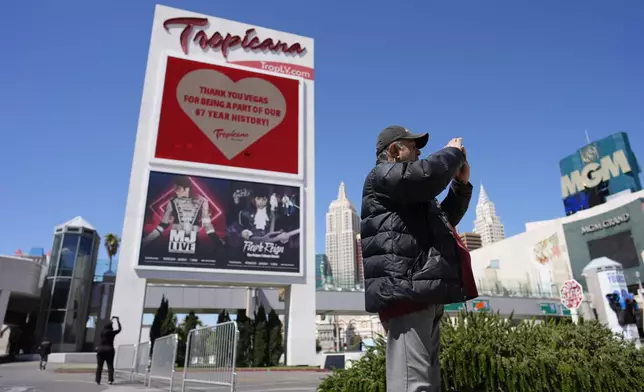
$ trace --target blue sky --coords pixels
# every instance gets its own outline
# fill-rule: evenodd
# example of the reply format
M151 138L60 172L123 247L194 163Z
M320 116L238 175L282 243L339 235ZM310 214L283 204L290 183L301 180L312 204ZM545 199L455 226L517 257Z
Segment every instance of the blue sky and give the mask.
M373 164L377 131L390 124L401 124L416 132L429 131L432 137L426 152L442 147L451 137L462 136L468 149L474 184L484 183L510 235L522 232L525 222L561 216L558 160L585 144L585 128L594 140L617 131L628 131L635 154L644 155L644 2L636 0L442 1L369 2L325 1L306 6L300 1L243 2L182 0L162 4L313 37L316 41L316 249L324 250L324 215L342 180L346 183L349 197L359 209L362 180ZM2 134L0 161L4 180L0 200L4 224L0 226L0 254L36 246L51 247L53 226L80 214L102 233L121 232L153 12L154 1L11 1L3 5L4 22L0 25L3 54L0 64L0 130ZM459 229L470 230L474 216L472 207Z

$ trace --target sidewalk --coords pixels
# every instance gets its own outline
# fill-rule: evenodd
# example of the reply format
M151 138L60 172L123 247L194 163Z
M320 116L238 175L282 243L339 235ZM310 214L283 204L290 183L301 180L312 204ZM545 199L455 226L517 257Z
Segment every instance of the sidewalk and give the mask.
M103 384L97 385L93 379L93 375L86 372L81 374L60 374L55 371L60 365L50 363L46 371L38 371L38 362L20 362L0 365L0 392L98 392L115 389L124 392L139 392L143 391L154 392L160 392L164 390L153 388L147 388L141 383L134 383L123 380L122 377L117 377L115 385L106 385L107 379L107 374L103 374ZM179 391L179 389L174 389L175 392Z
M106 372L103 373L103 385L97 385L93 380L93 366L89 364L74 364L75 372L65 372L65 368L69 368L71 364L49 364L47 371L38 371L38 362L0 364L0 392L98 392L116 389L123 392L147 391L152 392L169 392L169 382L154 380L151 388L147 388L140 380L133 382L129 380L129 375L117 374L115 384L111 386L106 385ZM236 392L315 392L321 380L326 376L324 373L299 371L292 372L278 371L261 371L237 373ZM188 382L186 386L186 392L218 392L229 391L230 388ZM176 372L172 392L180 392L182 385L182 372Z
M330 371L326 369L321 369L317 367L287 367L283 366L281 367L249 368L236 368L236 373L261 372L296 372L319 373L329 373ZM95 369L95 364L69 363L65 364L56 364L56 372L61 373L77 374L80 373L93 373ZM207 372L209 369L192 369L191 372ZM183 372L183 368L176 368L175 370L176 374L180 374Z

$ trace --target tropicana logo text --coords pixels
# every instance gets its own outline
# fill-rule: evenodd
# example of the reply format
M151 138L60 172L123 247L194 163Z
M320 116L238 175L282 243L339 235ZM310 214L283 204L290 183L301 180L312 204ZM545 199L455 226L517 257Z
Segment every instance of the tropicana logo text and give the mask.
M183 30L180 35L180 44L184 53L188 54L188 45L190 40L204 50L208 48L220 50L224 58L228 58L229 51L239 47L245 50L258 51L269 51L275 53L280 53L295 55L301 55L305 53L307 49L298 42L291 44L270 38L261 39L256 36L256 32L254 28L248 29L243 37L238 35L233 35L229 33L223 34L218 31L209 36L203 28L208 26L209 22L207 18L185 17L167 19L163 24L164 28L169 31L171 26L183 26Z

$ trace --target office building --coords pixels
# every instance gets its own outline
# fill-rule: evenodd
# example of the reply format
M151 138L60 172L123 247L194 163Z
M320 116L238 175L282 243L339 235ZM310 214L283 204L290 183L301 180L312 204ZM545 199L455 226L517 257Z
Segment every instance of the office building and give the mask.
M6 354L17 355L21 352L30 354L35 349L36 343L32 333L35 329L39 308L41 291L49 260L49 254L45 253L43 248L33 248L27 253L19 249L11 256L0 255L0 356Z
M583 269L593 260L606 257L621 264L630 290L635 291L638 286L638 275L644 275L644 265L642 261L644 254L644 191L622 194L602 204L566 217L551 220L527 223L525 232L471 252L473 269L475 276L484 278L477 282L480 288L485 288L495 280L503 283L505 291L510 295L517 295L526 290L541 293L544 297L557 294L560 287L567 280L574 278L585 286L585 280L582 274Z
M461 239L467 248L468 250L472 251L478 249L482 247L482 242L481 237L479 234L471 232L467 232L463 233L459 233Z
M87 323L92 287L100 242L100 238L95 228L79 216L55 228L51 259L42 292L41 308L38 320L40 334L48 337L53 344L53 352L73 352L91 350L94 344L93 339L85 342L85 332Z
M330 263L336 287L341 288L350 289L355 288L357 279L356 256L356 235L359 234L360 226L360 219L355 208L350 202L347 197L344 182L339 185L338 197L330 203L329 211L326 215L326 254Z
M501 222L497 214L495 205L490 199L482 183L480 189L479 196L476 208L476 218L474 222L474 233L478 234L481 238L481 243L483 247L502 240L505 238L504 226Z

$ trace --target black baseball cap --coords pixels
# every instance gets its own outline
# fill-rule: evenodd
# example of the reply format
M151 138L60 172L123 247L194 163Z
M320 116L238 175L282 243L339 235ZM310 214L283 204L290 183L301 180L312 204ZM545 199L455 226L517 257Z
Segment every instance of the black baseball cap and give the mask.
M376 155L378 155L384 151L391 143L401 140L414 140L416 144L416 148L421 149L428 143L429 137L429 133L423 133L415 134L402 126L392 125L381 131L377 140L376 151Z

